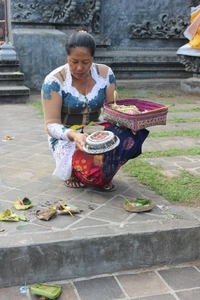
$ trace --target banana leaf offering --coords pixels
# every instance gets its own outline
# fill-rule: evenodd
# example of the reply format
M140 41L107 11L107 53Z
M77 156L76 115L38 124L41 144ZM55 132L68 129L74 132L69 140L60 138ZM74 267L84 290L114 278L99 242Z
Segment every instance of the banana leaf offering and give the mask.
M16 222L21 220L23 221L27 221L29 220L25 217L27 216L21 215L19 215L12 211L8 209L7 209L2 213L0 215L0 221L5 221Z
M154 201L148 198L135 198L130 200L126 199L123 204L124 209L130 212L142 212L151 210L154 206Z
M29 198L26 197L22 199L19 198L15 201L13 205L14 205L14 207L18 210L25 210L32 207L33 205Z

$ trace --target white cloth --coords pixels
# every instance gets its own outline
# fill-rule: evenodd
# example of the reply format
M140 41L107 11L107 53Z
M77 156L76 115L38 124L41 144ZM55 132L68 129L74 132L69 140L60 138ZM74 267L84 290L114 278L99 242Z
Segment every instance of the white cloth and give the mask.
M185 44L185 45L179 48L177 52L177 54L182 55L191 56L195 56L199 57L200 55L200 49L194 48L189 45L190 44Z

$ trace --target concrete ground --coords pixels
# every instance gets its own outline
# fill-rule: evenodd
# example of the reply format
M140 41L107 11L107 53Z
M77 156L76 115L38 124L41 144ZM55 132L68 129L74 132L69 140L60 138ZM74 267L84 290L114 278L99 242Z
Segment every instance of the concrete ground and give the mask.
M13 207L14 201L18 198L28 197L33 203L33 207L23 212L29 221L9 222L0 222L0 300L39 299L27 292L23 293L19 288L25 286L29 287L38 282L49 282L63 285L63 291L58 300L92 300L143 299L147 300L200 299L200 270L198 261L200 257L200 208L196 208L174 205L141 184L134 178L130 178L120 170L113 182L117 185L117 190L110 193L99 192L93 188L79 189L68 189L62 181L52 176L54 161L48 146L42 118L31 104L1 105L2 118L0 120L1 135L0 144L0 213L8 208L17 212ZM200 155L195 157L185 156L166 158L148 159L153 164L162 164L164 173L170 176L175 176L182 168L196 175L200 175ZM186 137L174 138L146 138L142 152L172 148L191 148L200 146L200 137ZM59 199L64 203L79 205L81 212L72 217L68 215L59 215L49 221L44 221L36 219L36 210L47 210L50 206L58 204ZM127 212L123 207L124 197L149 197L155 201L155 207L149 212L136 214ZM150 131L171 130L180 125L168 122L166 126L151 127ZM200 128L200 123L186 123L187 128ZM4 135L14 136L13 140L5 141ZM193 112L192 117L198 117L200 112ZM190 107L180 103L177 108ZM200 108L200 101L192 105ZM183 117L184 113L176 112L177 116ZM169 112L168 119L173 116Z

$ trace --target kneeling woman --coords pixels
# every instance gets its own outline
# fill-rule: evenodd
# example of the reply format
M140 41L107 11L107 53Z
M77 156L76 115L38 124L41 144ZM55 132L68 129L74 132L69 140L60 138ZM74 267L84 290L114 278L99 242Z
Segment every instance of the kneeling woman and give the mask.
M67 63L57 68L47 75L42 86L42 100L46 130L48 134L48 141L56 162L56 167L53 174L64 180L67 187L76 188L88 186L95 186L106 191L113 191L115 188L112 179L121 166L129 160L138 156L141 152L142 145L148 134L146 129L140 130L135 134L129 129L106 123L104 128L108 131L112 131L118 137L120 142L118 147L106 153L97 155L90 155L84 152L83 149L87 135L81 128L91 122L98 122L102 108L105 102L113 101L114 93L116 89L114 72L106 65L94 63L94 57L96 45L93 36L85 31L80 30L74 32L70 37L66 45L67 59Z

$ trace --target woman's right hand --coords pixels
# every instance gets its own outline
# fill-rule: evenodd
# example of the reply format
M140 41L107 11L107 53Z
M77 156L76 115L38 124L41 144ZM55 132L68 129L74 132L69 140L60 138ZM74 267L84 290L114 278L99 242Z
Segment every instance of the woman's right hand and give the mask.
M85 143L86 137L89 135L86 133L82 133L75 131L74 131L71 130L67 132L68 137L70 140L75 142L77 148L83 151L83 146Z

